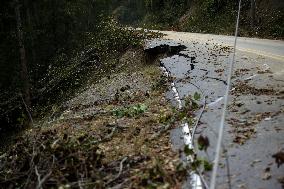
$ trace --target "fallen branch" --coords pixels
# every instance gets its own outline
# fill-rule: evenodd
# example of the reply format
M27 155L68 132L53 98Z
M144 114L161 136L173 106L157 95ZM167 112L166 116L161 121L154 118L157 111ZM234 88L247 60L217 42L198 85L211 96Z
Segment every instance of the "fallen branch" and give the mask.
M53 160L50 172L47 174L41 179L41 176L38 171L37 166L35 166L35 172L37 176L38 182L36 189L42 189L42 187L43 183L47 180L52 173L52 168L54 164L55 158L53 155Z
M120 167L119 172L115 178L107 182L106 185L110 184L111 183L117 179L119 178L122 173L123 169L123 164L127 159L127 157L124 157L120 163Z
M51 170L48 174L46 174L41 180L41 176L38 171L37 166L35 166L35 172L37 176L38 180L38 184L36 188L37 189L42 189L42 184L48 179L52 172Z
M200 92L203 97L204 97L203 100L203 105L201 111L201 112L198 117L192 130L191 136L192 140L191 138L192 145L194 148L194 137L196 133L197 128L203 114L204 113L207 102L206 101L206 97L203 91L200 87L195 84L191 82L188 82L197 88Z
M33 121L32 116L29 110L29 108L25 102L22 95L20 95L23 103L27 112L29 116L29 118L31 122L31 123L33 127Z

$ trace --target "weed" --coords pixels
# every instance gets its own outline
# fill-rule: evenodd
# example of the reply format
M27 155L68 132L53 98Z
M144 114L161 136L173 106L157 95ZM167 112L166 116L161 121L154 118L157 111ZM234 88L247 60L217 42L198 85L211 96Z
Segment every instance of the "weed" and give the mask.
M124 108L114 109L113 111L113 115L119 118L121 118L125 116L128 117L136 117L146 112L147 110L147 106L144 104L137 104L139 105L130 106L132 107Z

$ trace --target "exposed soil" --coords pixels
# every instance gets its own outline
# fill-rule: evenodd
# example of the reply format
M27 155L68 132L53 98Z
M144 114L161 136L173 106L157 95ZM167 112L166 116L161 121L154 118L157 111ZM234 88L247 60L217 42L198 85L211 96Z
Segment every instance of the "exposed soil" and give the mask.
M120 71L95 83L71 100L65 103L59 108L54 108L52 116L35 124L35 126L13 140L12 145L0 152L0 182L2 187L7 188L110 188L181 188L186 172L179 159L179 152L172 152L169 136L169 129L175 127L174 123L166 121L173 116L173 109L164 96L167 89L167 83L158 66L159 65L146 63L142 50L129 50L119 60Z

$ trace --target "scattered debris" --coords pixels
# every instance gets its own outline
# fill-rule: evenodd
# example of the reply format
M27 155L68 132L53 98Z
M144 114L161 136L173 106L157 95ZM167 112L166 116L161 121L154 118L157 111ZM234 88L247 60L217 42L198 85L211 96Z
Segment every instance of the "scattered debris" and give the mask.
M276 162L278 169L284 162L284 152L282 151L279 152L271 156L274 158L275 158L275 162Z
M264 121L268 121L272 119L271 117L268 117L264 119Z
M263 66L264 68L260 70L257 71L258 74L273 73L274 72L271 72L270 68L267 64L263 64Z
M256 133L255 125L256 125L262 121L267 121L274 117L275 116L279 115L281 112L282 111L278 111L276 112L265 112L253 114L249 116L248 116L244 119L230 118L228 121L228 123L232 125L233 129L231 132L234 133L235 136L234 141L235 142L239 144L243 144L249 139Z
M45 122L41 125L25 132L15 140L12 147L0 152L0 179L1 187L8 188L116 188L164 188L180 188L187 172L181 164L178 151L173 153L168 135L168 128L175 127L172 117L174 110L164 97L168 80L161 82L163 78L158 65L149 65L136 62L137 67L133 68L133 62L127 63L128 58L124 57L124 66L122 70L91 85L84 92L80 93L66 104L62 114L54 118L53 122ZM133 58L133 53L127 54L137 61L141 61L142 56ZM129 78L126 84L124 78Z
M248 85L247 83L239 81L235 85L234 83L235 90L233 91L232 92L233 95L240 96L242 94L250 94L258 96L261 95L275 95L277 94L275 90L273 89L269 89L263 88L259 89Z
M267 167L264 171L261 178L263 179L261 180L269 180L271 177L272 176L270 172L270 167Z
M250 165L252 166L250 167L254 167L255 164L261 162L261 160L259 159L255 159L254 161L253 159L253 163L252 161Z
M197 141L199 150L205 150L206 151L209 146L210 145L209 140L207 136L205 136L205 137L201 135L199 136Z
M278 182L282 184L282 188L284 188L284 177L280 177L276 180L280 181Z
M235 76L237 76L238 77L246 74L251 70L249 69L238 69L234 72Z
M255 74L251 76L244 79L244 81L247 81L252 79L256 77L258 75Z

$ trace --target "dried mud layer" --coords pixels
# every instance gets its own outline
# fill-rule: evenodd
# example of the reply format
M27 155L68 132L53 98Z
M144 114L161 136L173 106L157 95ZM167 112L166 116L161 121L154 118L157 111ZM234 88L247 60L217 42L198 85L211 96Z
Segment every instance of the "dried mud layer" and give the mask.
M119 60L120 71L92 84L85 90L69 101L63 104L60 111L55 108L51 116L46 120L41 120L32 128L24 132L21 136L17 137L7 149L0 152L0 188L126 188L180 188L186 173L182 168L178 153L172 151L169 136L169 129L175 127L175 124L166 121L173 115L173 109L166 100L164 93L167 89L167 83L158 66L154 64L145 63L143 51L139 50L129 50Z

